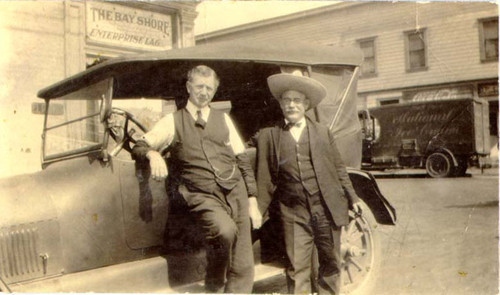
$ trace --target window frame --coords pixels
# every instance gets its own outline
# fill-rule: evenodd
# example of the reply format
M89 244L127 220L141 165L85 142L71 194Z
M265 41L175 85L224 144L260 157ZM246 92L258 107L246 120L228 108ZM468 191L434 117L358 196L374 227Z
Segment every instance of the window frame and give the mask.
M427 29L425 28L418 28L420 29L406 31L404 32L405 52L405 68L407 73L418 72L423 71L427 71L429 66L428 56L427 35ZM425 65L420 67L414 68L411 67L410 54L410 41L409 39L410 35L411 35L418 33L423 36L424 49L423 47L424 53L424 57Z
M361 51L361 44L364 42L372 42L373 46L373 54L374 72L364 73L363 72L363 65L361 65L360 70L360 78L369 78L376 77L378 76L377 55L377 50L376 41L377 37L376 36L372 37L364 38L356 40L356 41ZM363 55L363 64L364 62L365 57Z
M498 61L499 57L499 54L497 50L497 56L492 58L490 57L486 57L485 39L484 28L484 23L497 20L497 29L498 27L498 16L494 17L490 17L486 18L478 19L478 27L480 55L480 61L483 62L491 62ZM497 38L497 44L498 42L498 36Z
M106 148L106 142L108 135L106 131L106 126L104 126L104 132L102 137L93 144L85 147L79 148L69 149L65 151L57 153L48 153L47 148L47 141L48 137L47 132L69 125L73 123L86 120L86 119L97 118L99 124L105 124L103 117L107 115L106 113L110 111L110 104L113 86L113 78L107 78L84 87L58 97L49 99L45 99L45 110L42 139L42 169L53 163L66 160L93 154L101 155ZM50 103L66 100L72 100L71 96L81 91L99 84L99 83L103 83L105 88L100 98L92 97L87 99L83 98L78 100L85 101L93 101L99 103L99 110L89 110L87 105L88 114L76 117L54 125L49 125Z

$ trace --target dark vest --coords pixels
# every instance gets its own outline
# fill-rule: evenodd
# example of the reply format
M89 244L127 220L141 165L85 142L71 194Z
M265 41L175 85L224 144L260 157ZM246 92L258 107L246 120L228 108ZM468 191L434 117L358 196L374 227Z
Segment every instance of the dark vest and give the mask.
M308 128L306 127L303 131L298 142L296 142L290 132L285 130L281 131L279 168L278 177L278 182L281 190L287 191L293 194L297 194L296 188L299 183L310 195L319 192L319 186L317 182L316 175L311 161Z
M171 153L169 169L175 182L185 184L189 189L200 190L209 193L213 192L217 184L230 191L242 177L236 163L236 158L230 145L229 136L229 131L222 112L212 109L211 110L204 129L195 125L195 121L189 112L185 109L181 109L174 113L175 135L170 153Z

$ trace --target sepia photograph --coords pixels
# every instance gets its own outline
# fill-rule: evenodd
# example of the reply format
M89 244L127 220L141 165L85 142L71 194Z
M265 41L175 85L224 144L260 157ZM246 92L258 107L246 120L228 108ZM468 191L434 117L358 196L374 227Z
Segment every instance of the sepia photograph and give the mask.
M222 1L121 1L0 1L0 293L328 294L385 295L499 295L499 47L499 4L485 1Z

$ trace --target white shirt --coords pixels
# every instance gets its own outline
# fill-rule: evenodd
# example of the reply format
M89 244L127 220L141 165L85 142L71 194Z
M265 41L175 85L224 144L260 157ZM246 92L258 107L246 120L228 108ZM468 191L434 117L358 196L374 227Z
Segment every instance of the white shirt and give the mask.
M160 152L167 148L171 144L175 134L175 130L173 113L171 113L166 115L156 123L154 127L147 133L143 135L142 139L152 148ZM228 115L224 112L224 118L229 131L229 143L235 155L242 154L245 150L243 143L232 121ZM197 111L201 110L202 117L206 122L210 113L210 108L209 106L199 109L192 102L188 100L186 107L186 109L191 115L196 122Z
M306 120L304 116L302 119L297 122L296 123L296 124L299 123L300 125L300 127L296 125L295 125L290 128L290 132L296 143L297 142L298 142L303 131L306 126ZM287 119L285 119L285 123L287 124L290 123Z

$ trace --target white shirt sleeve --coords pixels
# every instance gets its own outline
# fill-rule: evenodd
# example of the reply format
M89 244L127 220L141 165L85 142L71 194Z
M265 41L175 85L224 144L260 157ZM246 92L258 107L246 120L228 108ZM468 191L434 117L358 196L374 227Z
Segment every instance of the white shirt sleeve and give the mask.
M224 117L226 122L226 124L229 130L229 141L235 155L241 154L241 153L245 152L245 147L232 121L228 115L224 113Z
M154 127L150 131L143 135L142 139L152 148L158 151L161 151L168 147L171 144L175 134L175 130L173 114L171 113L166 115L156 123Z

